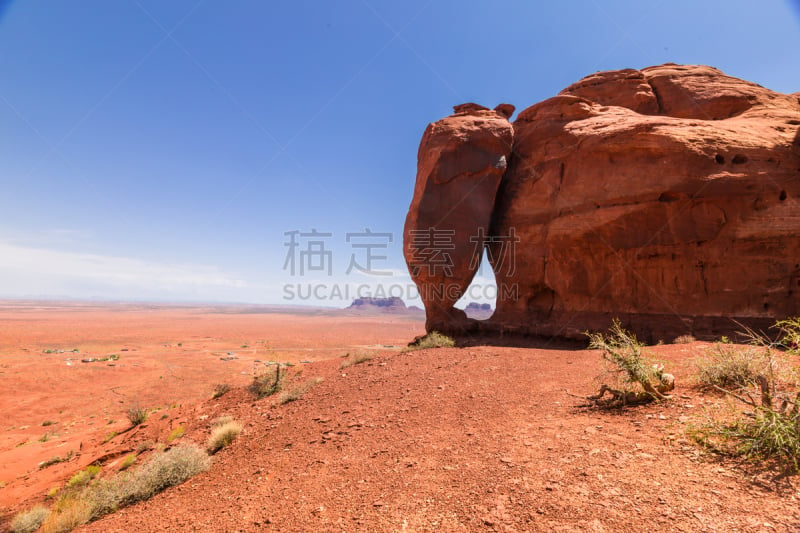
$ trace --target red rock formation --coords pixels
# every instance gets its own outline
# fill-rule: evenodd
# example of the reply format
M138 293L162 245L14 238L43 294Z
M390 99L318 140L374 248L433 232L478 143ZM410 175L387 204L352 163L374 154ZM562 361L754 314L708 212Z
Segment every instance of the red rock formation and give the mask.
M589 76L547 100L522 111L514 123L514 149L494 204L489 249L500 290L496 312L487 323L465 327L550 335L579 336L585 329L604 329L615 315L648 340L669 339L680 334L720 335L741 329L730 318L757 325L800 313L800 100L797 95L784 95L726 75L711 67L667 65L648 68L600 73ZM452 255L471 255L471 249L462 241ZM447 301L435 301L440 314L446 313ZM511 232L520 241L509 247ZM465 272L456 271L453 275L466 280ZM427 157L422 143L420 161ZM451 332L465 328L461 322Z
M473 252L482 253L484 238L488 230L497 190L511 152L512 142L512 129L508 119L513 112L513 106L502 104L494 111L475 104L455 106L453 115L429 125L425 132L419 149L417 180L404 231L404 254L412 276L418 287L426 310L426 326L428 330L457 329L459 324L468 321L464 312L453 307L473 278L479 266L480 256L474 261Z
M354 299L350 306L344 309L347 311L370 314L381 313L397 314L418 312L422 310L414 306L407 307L404 301L399 297L388 297L384 298L378 297L365 297Z

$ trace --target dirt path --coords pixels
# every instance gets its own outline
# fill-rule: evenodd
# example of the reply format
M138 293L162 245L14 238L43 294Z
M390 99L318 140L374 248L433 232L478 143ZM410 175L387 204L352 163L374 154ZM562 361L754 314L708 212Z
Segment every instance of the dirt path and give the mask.
M185 414L188 430L184 439L205 442L209 419L228 413L245 423L245 430L236 443L216 455L211 470L146 502L123 510L80 530L98 532L202 531L206 532L275 531L800 531L799 491L785 482L770 484L764 474L754 478L739 467L703 456L684 438L686 424L699 419L704 404L720 401L687 386L690 359L702 347L698 344L654 348L677 377L676 399L668 404L639 407L623 413L604 413L577 408L580 401L563 393L565 387L574 392L592 392L592 379L600 370L597 352L485 347L442 349L381 356L370 362L340 370L337 359L307 364L297 381L319 376L326 379L294 403L272 408L270 399L255 401L241 388L215 401L200 404Z

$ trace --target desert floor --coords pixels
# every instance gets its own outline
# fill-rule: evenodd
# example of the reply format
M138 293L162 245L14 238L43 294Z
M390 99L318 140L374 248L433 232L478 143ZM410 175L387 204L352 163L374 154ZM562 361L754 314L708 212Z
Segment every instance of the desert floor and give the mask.
M236 442L214 455L212 468L181 485L84 527L81 531L610 531L800 531L797 482L763 466L721 460L700 450L687 436L687 428L703 422L705 413L727 407L727 400L695 386L693 360L710 345L700 342L649 348L677 378L673 401L616 411L598 411L582 407L583 401L568 394L592 394L603 367L598 352L567 345L494 346L478 343L474 346L403 352L399 348L424 330L420 316L351 316L338 312L150 306L28 305L6 303L0 310L0 503L4 517L39 500L87 464L102 464L104 473L114 472L122 458L148 440L165 443L168 434L180 425L186 432L175 442L205 443L213 419L229 414L245 425ZM316 383L299 400L278 406L273 398L256 400L245 388L266 361L292 362L288 385ZM152 410L146 423L131 430L124 411L134 402ZM372 360L342 369L342 355L359 351L372 355ZM69 460L40 470L39 462L74 451ZM215 384L233 385L229 393L211 400ZM120 360L82 363L81 359L119 354Z

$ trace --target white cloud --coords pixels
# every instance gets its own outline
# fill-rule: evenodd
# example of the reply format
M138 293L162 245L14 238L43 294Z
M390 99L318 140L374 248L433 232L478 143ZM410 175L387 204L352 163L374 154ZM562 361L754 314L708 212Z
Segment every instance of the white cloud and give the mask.
M232 295L247 287L246 282L213 266L163 263L132 258L100 255L30 247L0 242L0 295L8 297L51 296L126 298L233 299Z

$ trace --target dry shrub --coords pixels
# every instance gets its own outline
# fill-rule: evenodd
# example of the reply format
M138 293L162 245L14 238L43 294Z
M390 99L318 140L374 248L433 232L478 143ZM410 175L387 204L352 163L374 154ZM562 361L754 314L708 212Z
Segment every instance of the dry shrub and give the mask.
M281 390L286 376L286 371L282 370L282 366L280 363L270 367L265 373L255 376L253 381L248 389L259 399L273 395Z
M780 331L777 340L772 340L765 335L746 328L744 335L750 339L751 346L746 349L730 347L717 357L724 361L715 367L717 380L707 382L710 386L727 394L738 401L746 411L735 413L732 420L709 417L708 422L690 433L697 442L717 453L761 461L770 460L792 473L800 472L800 398L796 373L791 367L788 357L800 355L800 319L794 318L778 322L776 326Z
M147 418L148 413L146 409L142 407L137 403L128 408L126 415L131 424L135 426L142 424Z
M222 396L231 390L231 386L228 384L222 383L224 384L217 384L214 389L212 396L212 399L216 399Z
M228 423L233 421L235 419L230 415L223 415L211 421L211 426L214 427L222 426Z
M71 497L69 501L65 501L49 514L42 525L40 533L67 533L91 520L93 506L91 502L78 499Z
M32 533L39 529L44 521L47 517L50 511L45 506L37 505L16 515L10 525L11 533Z
M170 449L165 452L157 454L148 462L134 473L132 481L133 489L127 503L148 499L157 493L169 487L182 483L193 476L208 469L210 465L210 459L204 451L194 444L183 444Z
M125 506L147 499L169 487L180 484L196 474L209 469L210 459L204 451L195 445L187 444L175 447L165 452L159 452L140 468L130 473L120 473L112 477L100 479L82 487L76 486L69 488L59 499L42 527L43 533L65 533L79 526Z
M702 385L709 388L720 388L734 390L742 389L755 383L757 376L765 372L766 366L762 353L752 347L745 348L731 344L721 343L716 343L712 348L708 349L705 356L698 359L695 363L698 369L697 378Z
M207 443L208 452L213 454L225 447L231 444L242 430L242 425L238 422L232 420L213 428Z
M452 347L456 345L454 339L437 331L433 331L420 338L415 339L406 350L418 350L445 347Z
M610 377L612 382L612 386L602 382L599 394L587 397L597 405L605 407L615 407L648 402L655 400L663 400L671 398L666 393L674 389L674 376L663 372L663 366L654 362L644 350L644 345L640 343L634 334L624 329L618 319L614 319L608 334L585 332L590 340L589 348L602 350L602 356L606 364L606 371L598 377L598 381ZM603 400L607 391L611 394L611 401Z
M345 360L340 364L340 368L344 369L353 365L360 364L372 360L372 356L365 352L356 352L358 353L350 354L348 353Z
M309 389L323 381L322 377L317 377L309 380L304 383L298 385L287 391L282 392L277 399L277 403L281 405L300 399Z

